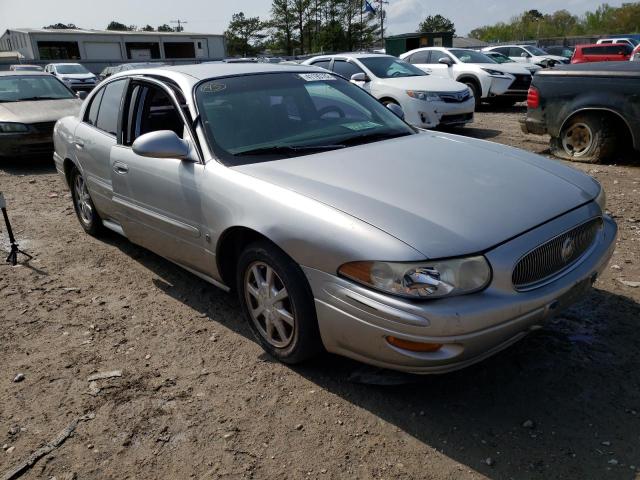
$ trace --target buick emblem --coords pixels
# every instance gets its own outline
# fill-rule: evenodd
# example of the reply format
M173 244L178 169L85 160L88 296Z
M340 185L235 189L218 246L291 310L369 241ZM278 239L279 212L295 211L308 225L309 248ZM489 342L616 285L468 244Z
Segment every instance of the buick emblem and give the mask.
M562 261L566 263L566 262L570 260L574 253L575 247L574 241L572 238L568 238L563 241L561 251L561 255Z

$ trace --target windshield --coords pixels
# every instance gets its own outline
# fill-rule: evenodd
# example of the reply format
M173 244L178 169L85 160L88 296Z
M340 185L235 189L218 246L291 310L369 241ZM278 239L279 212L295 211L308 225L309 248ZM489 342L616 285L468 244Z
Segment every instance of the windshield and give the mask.
M55 66L56 72L60 74L83 74L90 73L86 68L79 64L60 64Z
M411 134L415 131L362 89L333 74L317 73L277 73L239 76L205 81L198 86L195 93L198 107L209 143L218 158L228 165L237 165L260 162L342 148L353 145Z
M427 74L418 68L408 63L393 57L387 56L379 56L375 57L359 58L358 60L363 64L378 78L396 78L401 77L424 76Z
M640 41L637 40L632 38L629 38L628 41L632 43L635 47L636 46L640 44Z
M510 58L509 57L497 52L493 52L492 54L491 52L490 58L494 60L495 62L500 64L507 63L515 63L515 61Z
M490 57L482 53L475 51L471 50L457 49L449 49L449 52L456 56L461 62L466 63L497 63Z
M15 102L29 100L62 99L75 98L71 91L58 80L50 76L42 75L40 76L10 76L0 77L0 102Z
M545 51L539 48L532 46L526 46L525 49L526 50L531 54L535 56L542 56L547 55L549 54Z

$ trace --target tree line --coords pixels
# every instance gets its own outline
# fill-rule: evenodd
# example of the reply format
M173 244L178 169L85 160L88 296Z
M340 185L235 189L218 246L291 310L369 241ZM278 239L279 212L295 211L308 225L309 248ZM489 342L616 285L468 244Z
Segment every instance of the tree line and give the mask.
M517 40L530 40L540 38L608 34L628 34L640 31L640 2L623 3L621 7L613 7L606 3L601 5L594 11L589 11L581 16L574 15L565 9L557 11L551 14L544 14L538 10L528 10L506 22L499 22L494 25L477 28L470 32L471 37L489 42L505 42Z
M248 17L242 12L234 14L225 33L228 53L232 55L251 56L263 51L269 51L274 54L285 55L301 55L312 52L331 51L350 51L371 48L380 38L380 17L366 8L366 0L272 0L270 17L264 20L257 17Z
M155 31L162 32L180 32L184 30L184 28L180 26L176 27L172 27L167 24L160 25L154 28L154 27L148 24L142 27L135 25L127 25L117 21L112 21L107 25L106 30L115 31L140 31L151 32ZM78 29L79 27L72 23L64 24L66 23L55 23L42 28L47 29L61 30L68 29Z

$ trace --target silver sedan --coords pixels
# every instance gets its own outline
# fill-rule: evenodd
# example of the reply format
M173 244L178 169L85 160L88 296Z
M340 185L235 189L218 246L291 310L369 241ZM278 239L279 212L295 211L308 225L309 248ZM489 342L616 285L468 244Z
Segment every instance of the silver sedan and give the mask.
M54 132L56 166L69 186L81 226L94 236L106 227L163 256L222 289L237 291L245 318L265 350L285 363L301 362L325 350L379 366L417 373L445 372L472 364L516 342L588 291L612 254L618 227L605 213L605 196L599 184L589 176L541 157L496 144L413 128L363 90L329 72L315 67L220 63L131 71L110 77L91 93L78 116L60 119Z

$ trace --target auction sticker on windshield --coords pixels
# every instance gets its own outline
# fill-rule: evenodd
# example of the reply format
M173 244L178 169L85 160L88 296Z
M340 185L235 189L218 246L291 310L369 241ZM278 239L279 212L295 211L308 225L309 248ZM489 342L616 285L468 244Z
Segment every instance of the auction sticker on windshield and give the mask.
M336 78L332 75L328 73L307 73L303 74L299 74L298 76L302 79L306 81L316 81L335 80Z

